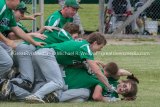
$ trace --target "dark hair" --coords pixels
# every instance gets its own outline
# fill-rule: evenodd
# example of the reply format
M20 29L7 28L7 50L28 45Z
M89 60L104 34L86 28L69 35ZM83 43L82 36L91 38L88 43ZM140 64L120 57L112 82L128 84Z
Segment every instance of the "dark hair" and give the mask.
M77 24L71 23L66 23L63 28L65 30L71 34L78 33L79 33L79 26Z
M111 62L109 63L104 66L104 70L111 74L111 75L115 75L118 71L119 69L117 64L113 62Z
M95 32L90 34L86 37L86 40L91 44L95 42L96 41L98 45L104 44L105 46L107 42L104 36L104 35L99 32Z
M122 94L122 96L125 97L121 99L124 100L135 100L136 99L137 91L138 91L137 82L133 80L129 79L130 80L123 80L122 82L131 84L131 90L127 93Z

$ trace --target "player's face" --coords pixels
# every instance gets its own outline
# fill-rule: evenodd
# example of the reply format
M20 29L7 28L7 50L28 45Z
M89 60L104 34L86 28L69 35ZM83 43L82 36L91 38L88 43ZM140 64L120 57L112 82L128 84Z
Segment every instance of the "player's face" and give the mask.
M92 52L96 53L94 52L100 51L101 51L101 50L104 46L104 44L102 44L98 45L96 41L90 45L90 47L92 51Z
M66 14L67 12L67 17L72 18L73 18L73 16L77 13L78 9L76 8L71 7L67 7L67 11Z
M130 83L120 82L121 83L117 86L117 90L118 94L122 94L130 92L131 88L131 84Z
M78 37L78 33L74 33L73 35L72 33L72 38L74 39L78 39L79 35Z
M16 22L19 22L24 15L25 14L19 11L20 10L15 10L14 12L16 20Z
M14 10L20 2L20 0L8 0L6 1L8 8L9 8Z

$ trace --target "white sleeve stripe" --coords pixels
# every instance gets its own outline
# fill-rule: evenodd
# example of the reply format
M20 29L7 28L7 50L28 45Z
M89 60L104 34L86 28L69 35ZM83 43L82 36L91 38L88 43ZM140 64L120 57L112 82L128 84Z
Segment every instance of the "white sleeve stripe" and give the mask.
M88 44L85 44L80 47L81 48L86 46L88 54L91 55L92 55L92 53L90 49Z
M60 20L60 18L56 20L53 24L53 25L50 26L57 26L59 24ZM52 16L50 17L48 22L50 23L52 19L54 16Z
M6 9L6 5L4 5L0 13L1 16L2 14L5 10Z
M58 26L60 21L60 19L57 19L53 24L52 26Z
M69 40L71 38L69 37L64 29L60 29L60 32L59 30L58 37L61 31Z

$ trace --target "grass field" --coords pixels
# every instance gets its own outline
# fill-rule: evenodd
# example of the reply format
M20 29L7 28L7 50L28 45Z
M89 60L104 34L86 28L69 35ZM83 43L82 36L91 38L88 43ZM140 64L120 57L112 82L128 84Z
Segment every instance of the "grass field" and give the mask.
M130 106L139 107L159 107L160 103L160 58L159 60L160 52L160 46L158 45L151 45L147 44L149 45L108 45L101 51L104 53L99 53L96 55L96 59L108 63L106 62L114 61L118 63L119 67L124 68L132 72L138 77L140 81L138 93L137 98L137 100L132 102L128 102L122 101L114 103L91 102L81 103L70 103L50 104L44 104L46 105L40 104L26 104L22 102L23 103L8 103L4 102L0 103L0 107L45 107L96 107L132 107ZM90 30L96 30L98 27L98 5L87 5L83 4L82 6L84 9L79 10L79 13L81 17L82 23L85 29ZM45 20L55 9L56 11L59 7L60 6L53 4L55 5L45 5L45 11L44 16L45 14ZM106 54L111 54L109 55L104 55Z
M108 62L113 61L117 62L120 67L128 70L132 72L138 77L140 81L138 93L136 101L128 102L122 101L114 103L91 102L81 103L72 103L48 104L42 105L44 104L26 104L22 102L20 103L1 103L0 106L1 107L44 107L42 106L49 107L118 107L132 107L130 106L139 107L159 107L160 102L160 86L159 88L160 81L160 77L159 79L160 73L160 62L159 58L160 52L160 46L158 45L107 45L102 51L102 53L97 53L96 58L96 59L101 60L104 62ZM111 52L115 54L111 54L109 55L104 55L104 53L109 53L107 52ZM137 53L133 55L130 54L133 53ZM127 56L127 53L131 53L129 54ZM123 55L121 54L119 53L123 53Z

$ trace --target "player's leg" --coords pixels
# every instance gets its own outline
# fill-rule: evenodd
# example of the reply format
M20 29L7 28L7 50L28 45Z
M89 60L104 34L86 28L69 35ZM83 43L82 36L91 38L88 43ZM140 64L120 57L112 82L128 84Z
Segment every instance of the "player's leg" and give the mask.
M32 99L34 96L35 103L36 101L39 102L41 98L42 99L43 99L45 95L46 95L56 90L62 89L64 85L63 80L59 66L54 55L55 55L55 53L53 49L43 48L44 49L40 49L35 52L36 53L41 54L39 55L35 55L33 56L35 61L36 61L40 68L42 73L43 74L45 78L47 83L44 85L36 92L31 96L29 96L25 99L27 100L31 100L30 101L34 99ZM37 101L35 97L35 95L37 97Z
M60 97L59 95L59 101L62 102L82 102L86 101L89 97L90 93L90 90L83 88L79 88L81 89L70 89L63 92L62 93Z
M4 101L5 100L24 100L25 97L31 94L31 93L24 89L19 87L18 86L11 83L10 80L5 80L2 85L1 94L1 95Z
M34 71L32 63L32 54L35 50L35 47L33 45L21 44L17 46L16 51L16 61L17 59L20 74L20 78L16 78L12 79L12 83L13 83L25 89L30 90L28 89L32 88L32 84L34 81ZM24 85L25 84L27 85Z
M9 72L10 71L13 64L13 60L12 59L5 49L1 46L0 47L0 78L6 78Z

